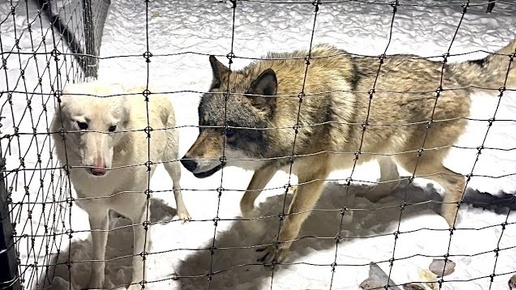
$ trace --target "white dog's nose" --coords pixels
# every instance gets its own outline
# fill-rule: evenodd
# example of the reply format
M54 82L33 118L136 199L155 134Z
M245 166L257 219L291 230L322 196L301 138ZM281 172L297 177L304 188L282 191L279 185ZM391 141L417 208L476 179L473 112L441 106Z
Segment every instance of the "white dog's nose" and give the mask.
M92 167L91 166L90 171L93 175L98 176L102 176L106 174L106 167L105 163L103 159L100 155L97 155L97 156Z
M90 171L93 175L98 176L102 176L106 174L106 168L100 167L92 167L94 168L90 168Z

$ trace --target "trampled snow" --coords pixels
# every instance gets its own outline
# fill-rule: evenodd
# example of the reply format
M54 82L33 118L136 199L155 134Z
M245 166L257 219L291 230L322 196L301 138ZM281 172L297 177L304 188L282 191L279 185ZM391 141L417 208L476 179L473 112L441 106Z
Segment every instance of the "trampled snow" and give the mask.
M337 183L328 183L316 210L306 222L286 262L273 273L256 262L255 247L271 242L277 232L287 174L278 172L258 201L260 215L272 217L259 221L239 221L239 201L253 173L235 168L225 168L222 184L220 174L199 181L184 169L182 180L185 203L194 220L184 225L173 216L174 205L172 192L156 194L151 209L153 216L149 234L152 245L146 264L150 289L331 289L356 289L367 276L370 262L376 262L398 284L419 280L419 269L426 269L434 257L442 257L448 253L457 264L455 272L445 278L441 289L506 289L508 279L516 272L516 213L500 214L463 205L457 227L451 237L444 219L434 211L439 206L433 203L407 207L400 216L400 205L406 195L413 201L438 200L440 187L420 178L412 185L404 184L390 197L376 204L356 195L367 189L365 185L355 184L349 189ZM225 57L232 49L236 56L232 68L240 68L269 51L287 51L309 47L314 17L314 7L310 2L238 1L233 25L231 3L222 1L171 1L159 0L148 2L148 35L146 31L145 1L112 0L102 42L99 78L124 83L146 83L162 92L168 92L174 104L180 135L180 155L185 153L197 136L197 106L201 92L207 90L212 79L207 54L214 54L227 64ZM423 1L401 1L393 20L393 9L389 1L370 2L364 1L333 1L320 5L315 26L314 43L329 43L355 54L380 55L389 43L387 54L407 53L440 59L452 42L450 62L481 58L498 49L516 37L516 5L508 2L497 3L492 14L485 13L486 4L475 0L462 20L461 1ZM30 42L40 43L49 22L35 23L36 9L29 4L29 15L25 14L25 1L16 6L16 17L3 18L11 9L11 2L0 2L0 30L7 83L0 82L1 91L14 91L11 107L2 94L2 134L14 134L13 126L19 127L21 132L45 132L55 103L51 98L44 114L42 108L43 96L32 102L30 111L24 93L49 90L48 76L39 87L37 76L45 69L46 57L9 54L5 52L51 51L52 43L47 35L47 46L36 47ZM36 239L35 246L31 245L30 235L42 234L42 222L61 231L61 225L53 225L52 221L58 220L74 230L71 247L67 235L60 236L49 247L52 254L61 249L60 261L73 260L70 276L66 263L56 268L56 277L47 285L49 289L83 289L88 280L90 264L82 261L89 259L88 223L86 214L73 205L70 218L68 204L63 202L51 210L19 205L17 233L29 235L19 239L20 258L24 266L54 262L44 257L44 239ZM496 119L491 128L485 146L504 150L483 149L473 173L492 177L472 177L469 188L493 194L516 192L516 121L516 92L505 92ZM480 146L499 99L493 94L473 94L472 117L484 121L471 121L467 131L456 145L472 148L452 150L445 163L452 170L466 174L470 173ZM7 160L7 171L20 167L20 155L26 168L57 167L56 160L49 162L50 143L47 135L21 134L19 148L13 145ZM49 174L29 171L12 180L14 202L53 200L47 193L51 183ZM127 220L115 216L110 225L122 228L112 232L108 244L108 259L130 255L132 235ZM107 266L107 288L130 282L130 259L112 259ZM379 176L376 163L358 167L352 178L373 181ZM161 166L153 177L151 187L155 190L171 190L171 181ZM33 289L45 268L23 267L26 287ZM332 173L331 178L346 180L349 170ZM152 55L148 64L143 56L147 46ZM341 208L354 209L342 213L323 210ZM339 231L343 239L336 248L335 237ZM55 76L56 67L51 65L46 73ZM57 208L62 208L65 216L56 218ZM215 189L221 186L226 189L219 197ZM22 186L30 183L27 195ZM2 139L2 153L8 152ZM22 69L26 79L19 80ZM29 209L33 216L27 224ZM392 38L388 43L392 21ZM38 151L43 162L38 164ZM71 69L69 63L61 69ZM401 232L395 240L395 231ZM231 39L234 28L233 48Z

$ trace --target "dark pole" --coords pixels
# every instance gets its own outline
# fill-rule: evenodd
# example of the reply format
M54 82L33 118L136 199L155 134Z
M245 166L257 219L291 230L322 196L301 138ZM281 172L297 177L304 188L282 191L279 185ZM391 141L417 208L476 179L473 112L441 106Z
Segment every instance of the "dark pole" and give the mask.
M21 289L19 276L18 273L18 263L14 241L14 237L13 224L11 223L8 204L10 199L4 182L5 159L0 157L0 270L0 289L17 290Z
M91 29L91 36L87 28L93 28L93 18L90 0L83 0L83 13L85 33L86 52L84 52L74 33L70 29L68 26L63 23L59 14L52 11L51 0L34 0L37 4L39 9L47 16L53 26L63 37L85 75L85 77L97 77L96 55L95 50L94 37L93 39L94 33ZM89 48L91 45L93 49Z
M85 77L92 77L97 78L97 55L95 40L95 31L93 15L92 11L91 0L83 0L83 18L84 26L86 55L83 60L84 62L84 67Z

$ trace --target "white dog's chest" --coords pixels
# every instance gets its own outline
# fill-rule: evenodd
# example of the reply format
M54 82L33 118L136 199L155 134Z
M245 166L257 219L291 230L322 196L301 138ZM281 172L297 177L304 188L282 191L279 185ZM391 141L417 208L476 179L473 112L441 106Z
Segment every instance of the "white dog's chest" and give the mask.
M103 199L110 202L110 198L125 196L136 193L143 194L147 184L146 182L136 182L139 181L146 180L148 172L145 168L138 168L128 168L120 169L109 172L104 176L98 177L91 175L84 169L79 169L75 172L71 173L71 181L77 193L78 198L90 198Z

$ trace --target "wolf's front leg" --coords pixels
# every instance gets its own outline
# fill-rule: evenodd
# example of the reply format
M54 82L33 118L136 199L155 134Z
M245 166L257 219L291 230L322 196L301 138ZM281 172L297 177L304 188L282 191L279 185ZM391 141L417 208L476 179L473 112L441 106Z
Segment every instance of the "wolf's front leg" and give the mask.
M290 205L288 214L280 231L277 245L272 245L257 251L265 251L265 253L258 261L262 262L266 265L273 263L280 263L286 258L293 241L298 235L302 225L315 206L322 192L325 179L328 176L324 169L320 169L307 176L299 175L299 184L294 194L293 199ZM305 178L309 176L311 178Z
M241 211L244 218L252 218L254 211L254 203L256 199L277 171L273 166L267 166L260 169L256 170L250 182L246 191L241 200L240 205Z

